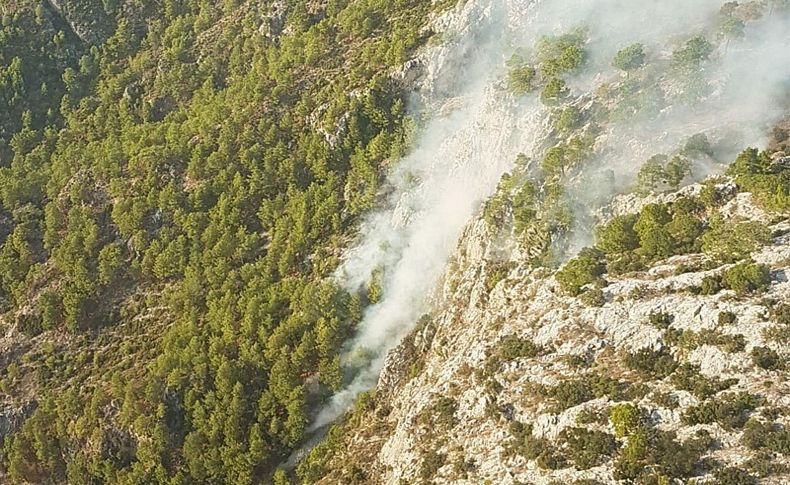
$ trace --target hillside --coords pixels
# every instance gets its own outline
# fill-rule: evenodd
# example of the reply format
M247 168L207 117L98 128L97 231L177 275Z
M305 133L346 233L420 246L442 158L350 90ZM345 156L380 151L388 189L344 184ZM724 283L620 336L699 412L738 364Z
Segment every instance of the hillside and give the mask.
M352 483L356 472L364 483L605 483L635 479L639 483L668 483L661 480L708 476L718 483L748 483L759 477L766 483L785 483L789 480L786 352L790 290L790 225L787 218L761 211L750 193L739 193L730 181L717 184L718 207L705 210L705 218L724 216L727 225L768 227L771 237L749 250L747 258L725 264L700 251L661 259L639 271L604 271L578 298L567 294L555 273L535 267L493 239L483 219L469 224L456 251L432 312L421 319L419 326L390 354L375 391L362 400L335 439L315 457L314 467L329 473L320 483ZM672 210L699 197L702 185L664 196ZM757 264L762 274L742 288L739 271ZM619 207L618 218L637 212L645 199L628 200Z
M292 0L0 0L0 482L25 484L490 483L778 484L790 482L788 331L790 323L790 3L784 0L623 3L619 0Z

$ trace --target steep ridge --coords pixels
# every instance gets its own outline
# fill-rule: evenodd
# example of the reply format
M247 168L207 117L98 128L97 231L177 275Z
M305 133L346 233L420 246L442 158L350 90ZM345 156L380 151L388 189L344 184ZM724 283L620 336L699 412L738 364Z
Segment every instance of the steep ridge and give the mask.
M711 476L729 466L753 467L769 475L764 483L786 483L788 460L754 443L757 426L787 426L788 385L784 366L763 363L758 352L784 354L788 307L780 303L790 301L790 224L785 216L771 226L773 241L750 254L755 262L770 266L770 285L763 293L745 296L729 290L702 296L698 290L708 278L733 266L713 264L703 254L676 255L645 270L608 278L600 302L565 295L551 271L535 269L512 255L506 258L481 218L469 225L453 257L435 311L421 320L421 325L390 354L375 392L351 417L348 431L323 483L338 483L360 469L371 483L574 483L580 479L606 483L623 478L624 460L636 441L633 434L615 438L622 424L612 413L639 410L632 426L669 433L682 456L665 449L653 452L659 463L641 464L657 481L661 477ZM770 222L773 218L755 206L750 193L735 194L732 184L718 187L730 199L718 210L727 217ZM699 416L712 402L719 405L711 418ZM630 200L625 210L638 210L643 200ZM496 274L504 263L508 269L502 278ZM635 362L634 355L642 355L649 364ZM702 186L691 186L684 194L698 192Z
M469 82L468 96L423 97L422 109L439 121L420 127L429 143L418 146L403 172L421 174L406 185L391 177L392 204L374 218L344 266L349 287L382 294L363 319L358 349L371 350L364 337L380 345L372 372L382 369L374 390L360 395L351 411L297 468L303 482L348 483L666 483L693 479L721 483L787 483L788 459L786 360L789 245L787 133L779 121L786 112L786 74L774 70L775 29L784 23L775 4L703 2L690 6L669 3L625 11L608 1L586 2L575 10L557 1L467 1L433 23L447 42L405 67L402 79L417 79L434 96L438 69L431 61L449 59L471 30L499 29L484 53L462 58L473 73L483 58L489 71ZM466 173L474 216L461 228L443 233L443 248L458 243L450 254L426 250L425 235L443 212L412 195L441 190L433 178L453 171L419 172L453 155L455 166L477 160L484 166L510 157L496 191L477 211L478 178ZM456 113L463 120L499 116L507 149L490 149L491 133L471 123L473 130L435 128ZM423 257L423 274L396 278L404 256L390 248L413 244L436 257ZM364 385L344 390L345 410ZM465 92L457 76L441 93ZM746 93L738 84L752 78L762 87ZM482 111L469 110L470 100L481 99ZM769 151L741 150L751 144L770 147ZM744 72L746 55L754 60L751 74ZM385 357L378 352L400 341Z

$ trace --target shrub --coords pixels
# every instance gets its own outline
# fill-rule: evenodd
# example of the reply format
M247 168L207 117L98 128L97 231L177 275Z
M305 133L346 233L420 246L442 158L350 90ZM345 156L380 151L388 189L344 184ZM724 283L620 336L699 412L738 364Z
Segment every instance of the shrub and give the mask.
M628 403L626 404L617 404L611 408L611 421L614 428L616 437L622 438L635 432L642 424L641 410L632 404Z
M762 450L756 453L746 462L744 464L748 471L757 476L763 478L773 475L783 474L787 473L790 469L787 465L775 462L773 452Z
M605 272L605 266L603 262L601 252L594 249L584 248L577 257L567 263L561 270L557 272L556 278L562 290L574 296L580 295L583 286L596 282Z
M701 245L700 237L705 233L705 227L701 220L694 215L687 213L675 213L672 221L665 227L673 240L675 254L686 254L699 252Z
M548 106L553 106L558 104L565 98L569 96L570 92L565 81L560 78L554 77L547 82L540 95L540 98L543 103Z
M549 391L549 396L555 401L558 411L561 411L573 407L593 399L594 395L590 385L582 380L577 380L573 381L563 381Z
M640 253L648 259L657 259L667 257L672 255L674 251L674 244L670 235L665 226L671 221L671 218L667 206L663 204L649 204L643 208L634 227L640 242Z
M671 355L664 349L657 351L648 348L644 348L634 353L630 353L625 356L624 363L628 368L637 372L644 378L653 379L662 379L672 373L677 368L677 363Z
M556 470L566 467L567 461L564 456L560 454L557 450L550 446L546 447L536 459L536 463L539 468L546 470Z
M577 416L576 423L581 425L598 424L606 424L610 418L611 410L607 407L602 408L590 408L582 410Z
M673 393L669 392L656 391L652 394L651 399L654 403L661 407L672 410L676 409L679 405L679 401L677 397Z
M639 240L634 228L637 219L636 215L629 214L615 217L608 223L602 226L597 229L597 241L596 246L602 251L606 253L621 253L634 250L639 246Z
M700 289L701 294L706 295L713 295L719 293L722 289L722 281L721 276L715 275L713 276L705 276L702 281Z
M433 430L437 428L445 429L454 427L456 423L455 414L457 407L456 401L450 397L442 396L429 406L424 409L417 417L417 423L421 426Z
M576 107L568 106L561 110L560 111L555 121L554 126L556 130L562 133L567 133L573 130L580 124L582 116L580 111Z
M717 485L757 485L758 480L743 469L735 467L726 467L728 468L718 469L714 471L714 475Z
M689 160L682 156L677 156L670 158L663 154L659 154L652 157L644 163L637 175L637 193L645 195L658 191L677 190L684 179L691 174L691 164Z
M710 223L710 229L702 237L702 250L711 257L723 262L735 262L747 258L750 254L771 241L771 233L765 224L753 221L740 223L729 221L725 221L719 217L713 217Z
M772 319L778 324L786 325L790 325L790 304L782 303L775 306L771 311Z
M699 399L705 399L727 389L737 383L737 379L720 380L714 377L708 377L701 374L699 366L693 364L683 363L673 374L671 378L672 383L677 389L690 392Z
M500 342L498 352L502 359L507 360L513 360L521 358L534 358L541 352L541 348L536 345L530 340L515 336L514 334L506 337Z
M530 182L525 182L515 194L512 201L512 207L515 233L521 234L534 222L537 212L536 208L537 200L537 190L534 184Z
M605 293L599 288L593 288L583 293L579 298L581 302L588 306L593 307L599 307L603 306L606 302Z
M653 326L660 329L665 329L669 327L675 318L670 314L663 312L651 312L649 316L649 323Z
M709 441L701 438L689 440L683 443L677 442L676 433L644 428L640 428L628 437L627 445L623 447L619 456L615 463L614 478L618 480L632 481L636 483L657 483L655 472L667 478L685 478L694 475L698 462L709 445Z
M613 66L620 70L627 71L635 70L644 65L645 61L645 53L643 44L635 43L619 51L616 55L613 61Z
M672 57L672 63L675 68L688 68L695 67L708 60L714 49L713 45L703 36L696 36L691 39L681 48L674 51Z
M697 345L712 345L720 348L727 353L740 352L744 350L746 344L745 337L740 334L726 334L720 331L707 329L699 332L696 336Z
M617 443L614 436L604 432L595 430L589 430L585 428L567 428L560 433L560 438L567 444L568 449L569 458L577 468L584 470L601 464L606 461L617 449Z
M446 455L438 452L435 450L430 450L423 453L423 458L420 469L420 477L424 480L430 480L436 473L445 463Z
M537 45L537 58L540 64L540 68L544 75L552 77L561 75L564 73L576 70L582 66L586 60L586 54L583 48L583 45L586 39L586 35L582 30L578 30L559 36L548 36L541 38Z
M749 413L763 403L763 400L757 396L742 391L741 393L733 394L711 401L706 401L690 408L685 411L683 418L684 422L689 425L718 423L724 428L730 430L742 428L747 421Z
M741 443L748 448L755 450L765 449L785 455L790 454L790 431L775 423L765 424L754 418L750 418L746 423L743 434L741 438Z
M519 66L511 69L508 74L507 81L508 89L516 96L521 96L525 95L534 89L533 83L536 76L536 69L530 66Z
M503 263L493 263L486 275L485 284L486 290L490 293L497 284L504 279L505 279L513 267L512 263L505 262Z
M614 258L609 259L607 263L607 271L612 274L619 275L636 271L641 271L645 269L645 262L641 256L634 252L626 252L628 253L623 253Z
M753 148L749 148L740 154L728 169L727 174L734 177L736 182L741 189L752 193L760 204L769 210L784 212L790 209L790 166L773 163L771 156L768 152L760 152Z
M564 174L567 163L567 158L565 153L565 149L561 146L556 146L549 149L546 153L541 162L541 167L544 173L548 176L558 176Z
M702 155L706 155L710 157L714 157L714 152L707 136L703 132L692 136L687 140L681 152L686 156L693 157Z
M16 315L15 321L17 329L26 336L32 337L40 334L44 330L41 315L36 313L23 313L21 312Z
M778 370L782 365L782 360L778 353L767 347L756 347L752 349L751 356L754 363L759 367L766 370Z
M736 315L731 312L726 311L724 312L720 312L718 316L718 325L732 325L736 323L737 319Z
M766 265L746 262L737 265L727 270L724 275L724 282L727 288L731 289L740 295L765 291L770 285L770 273L769 269Z

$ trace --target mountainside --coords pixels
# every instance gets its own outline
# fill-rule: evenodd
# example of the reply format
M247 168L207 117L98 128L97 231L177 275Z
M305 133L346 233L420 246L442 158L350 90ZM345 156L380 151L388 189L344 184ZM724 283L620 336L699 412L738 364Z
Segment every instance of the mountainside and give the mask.
M321 483L348 483L356 470L366 483L610 483L617 479L637 479L641 483L662 483L665 478L717 477L720 483L749 483L727 467L735 467L770 484L790 481L788 463L788 391L786 353L790 292L790 226L786 216L778 219L756 207L750 193L738 193L731 181L717 185L721 206L707 214L722 214L733 224L763 223L771 230L771 239L749 254L756 264L765 264L766 276L758 291L709 288L710 282L729 278L738 263L721 264L703 254L683 254L659 261L647 268L622 274L606 274L579 298L563 292L553 272L534 268L492 235L483 219L469 225L453 257L432 313L390 354L375 391L355 411L327 464L330 472ZM641 200L629 200L617 211L620 216L638 211ZM670 194L675 206L703 188L693 185L678 198Z
M0 482L89 484L502 483L744 484L790 482L790 350L790 4L787 0L623 2L619 0L0 0Z

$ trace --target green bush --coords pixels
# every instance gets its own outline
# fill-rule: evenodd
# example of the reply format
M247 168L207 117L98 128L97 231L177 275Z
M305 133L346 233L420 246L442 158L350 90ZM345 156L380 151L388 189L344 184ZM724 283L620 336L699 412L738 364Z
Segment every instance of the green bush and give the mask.
M674 320L674 316L668 313L659 311L660 312L651 312L648 318L650 325L662 330L668 328Z
M737 316L733 313L728 311L724 311L719 313L718 318L718 325L723 326L731 325L735 324L737 320Z
M423 456L420 468L420 477L424 480L430 480L442 466L444 466L446 459L446 455L438 452L435 450L430 450L423 453Z
M723 262L735 262L749 257L751 253L771 242L771 233L767 226L759 222L742 222L726 221L719 217L713 217L710 222L710 228L702 237L702 249L705 253L713 258Z
M702 281L700 289L701 294L706 295L713 295L719 293L722 289L722 278L717 275L712 276L705 276Z
M513 196L512 205L514 227L516 234L521 234L534 222L537 212L536 206L538 202L537 193L537 189L533 183L529 182L525 182Z
M645 257L652 260L668 257L674 254L674 243L671 236L665 226L672 220L667 206L663 204L649 204L643 208L635 225L634 228L639 238L640 244L639 252Z
M776 423L765 424L754 418L750 418L746 423L743 434L741 438L741 443L745 446L753 450L767 449L773 452L785 455L790 455L790 431Z
M684 179L691 174L691 164L689 160L682 156L676 156L671 158L663 154L659 154L652 157L644 163L637 175L637 193L644 195L656 192L663 192L669 190L677 190Z
M558 412L578 405L596 398L601 398L607 396L613 399L617 399L624 393L624 388L623 384L616 380L611 378L594 374L589 374L582 378L574 380L564 380L547 391L548 396L555 402L555 408Z
M548 106L554 106L560 103L571 94L566 82L562 78L554 77L548 81L541 92L540 97L542 103Z
M637 271L643 271L646 267L645 260L640 255L635 252L626 252L611 258L607 262L607 271L615 276Z
M678 389L690 392L699 399L706 399L720 392L729 388L738 382L737 379L720 380L714 377L708 377L701 374L699 366L692 364L684 363L672 374L671 379L672 384Z
M561 133L568 133L578 127L582 119L582 115L578 108L571 105L560 110L554 122L554 128Z
M641 376L646 379L662 379L671 374L677 367L677 363L667 350L663 349L657 351L647 348L643 348L636 352L625 354L624 363L628 368L637 372Z
M714 475L717 485L757 485L758 481L756 478L743 469L736 467L728 467L726 468L714 470Z
M702 221L695 215L688 213L675 213L671 222L665 226L673 241L675 254L686 254L699 252L701 245L700 237L705 233L705 227Z
M546 450L550 445L549 441L543 438L538 438L533 435L533 427L531 424L527 425L517 421L511 423L510 431L514 438L511 446L514 451L528 460L534 460L538 458L542 452Z
M565 380L549 390L549 396L555 401L557 410L561 411L578 405L591 400L595 397L591 388L588 383L582 380Z
M601 252L590 248L586 248L581 251L577 257L570 261L556 274L556 278L562 290L571 295L576 296L580 294L584 286L600 281L601 277L606 271Z
M559 76L565 73L574 71L578 69L585 63L587 56L583 48L586 38L586 33L581 30L577 30L560 36L546 36L540 39L537 45L537 58L542 72L545 76L550 77Z
M644 65L646 57L643 44L637 43L629 46L619 51L616 55L613 61L613 66L620 70L627 71L635 70Z
M770 285L770 270L766 265L746 262L743 262L727 270L724 275L724 282L727 288L734 290L737 294L742 295L765 291Z
M678 442L675 433L646 428L639 428L629 436L626 446L622 448L614 466L614 479L643 484L662 483L667 483L667 478L683 479L695 475L697 471L701 456L706 452L710 445L710 440L703 437L688 440L682 443ZM659 481L657 477L665 477Z
M751 352L751 356L754 364L763 369L768 370L776 370L781 368L783 364L783 361L777 352L767 347L754 347Z
M783 212L790 210L790 167L772 162L771 155L767 152L760 152L753 148L749 148L740 154L728 169L727 174L734 177L736 182L741 190L752 193L760 204L768 210Z
M704 155L712 158L714 154L712 147L708 138L703 132L692 136L687 140L682 150L683 155L690 157L697 157Z
M642 424L642 414L639 408L629 403L624 404L617 404L611 408L611 423L614 428L616 437L622 438L631 434L637 430Z
M739 429L743 427L749 418L749 413L755 409L763 403L763 398L747 393L742 392L721 397L711 401L706 401L687 409L683 416L683 421L689 425L717 423L727 430Z
M630 214L615 217L608 223L597 228L596 233L596 246L602 251L608 254L615 253L621 253L634 250L639 246L639 239L634 229L638 216Z
M493 263L486 275L485 284L486 290L490 293L497 284L504 279L513 268L514 264L507 262L503 262L501 263Z
M672 57L672 63L674 67L681 68L691 68L699 66L703 62L708 60L714 51L713 45L703 36L696 36L685 43L683 47L674 51Z
M498 352L502 359L507 360L513 360L521 358L533 358L539 355L542 349L530 340L515 336L514 334L506 337L499 343Z
M580 425L599 424L604 425L608 423L611 415L611 409L607 407L602 408L596 407L592 407L583 410L577 414L576 423Z
M507 79L507 85L509 90L516 96L523 96L530 92L534 89L534 83L537 72L532 66L519 66L510 69Z
M603 290L599 288L593 288L581 294L579 300L584 304L590 307L602 307L606 302L606 298Z
M781 325L790 325L790 304L785 303L781 303L774 306L771 311L771 315L774 322Z
M527 425L516 421L512 423L510 429L513 439L509 449L528 460L535 460L539 468L552 470L561 468L565 466L566 462L565 458L559 453L549 440L533 436L533 428L531 424Z
M588 469L608 461L609 457L615 453L618 447L614 436L604 432L596 430L591 430L584 428L567 428L560 433L560 439L565 442L568 448L568 457L576 467L583 470Z

